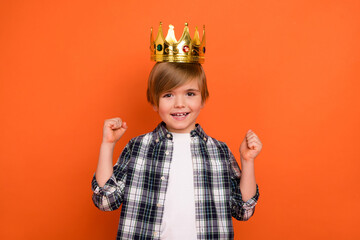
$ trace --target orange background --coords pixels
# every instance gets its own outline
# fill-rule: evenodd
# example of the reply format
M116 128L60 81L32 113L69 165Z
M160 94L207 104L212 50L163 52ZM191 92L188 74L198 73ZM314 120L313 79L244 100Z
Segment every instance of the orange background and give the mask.
M256 161L256 176L261 196L254 215L248 222L235 222L235 239L360 239L359 221L360 99L360 2L356 0L292 1L285 0L271 1L114 1L13 1L0 2L0 98L1 114L0 185L1 189L0 212L0 239L115 239L120 211L102 212L92 204L90 183L97 164L104 119L120 116L128 123L129 129L115 147L114 162L130 138L152 130L160 120L146 101L146 81L153 64L149 59L149 38L151 25L157 33L159 21L163 21L166 32L170 23L175 25L176 37L180 37L185 21L189 22L191 36L195 26L206 25L207 49L205 67L211 96L198 120L209 135L228 143L237 158L238 148L247 130L253 129L265 146Z

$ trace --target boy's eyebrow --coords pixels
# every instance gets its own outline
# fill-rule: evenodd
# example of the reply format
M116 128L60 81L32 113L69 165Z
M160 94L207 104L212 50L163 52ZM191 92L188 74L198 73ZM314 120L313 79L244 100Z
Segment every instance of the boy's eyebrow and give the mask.
M195 89L192 88L184 90L187 91L191 91L200 92L200 90L199 89ZM174 92L171 90L169 90L164 92L161 94L166 94Z

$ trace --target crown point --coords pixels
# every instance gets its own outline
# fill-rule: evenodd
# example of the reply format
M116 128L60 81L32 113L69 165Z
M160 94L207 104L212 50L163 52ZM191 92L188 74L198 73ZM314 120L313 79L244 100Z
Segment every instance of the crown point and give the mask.
M189 23L185 22L185 26L188 26L188 24Z
M168 43L172 44L178 41L176 39L175 37L174 26L170 24L169 27L168 33L165 39Z
M200 45L201 41L200 43L199 33L197 27L195 29L194 37L192 41L195 45Z

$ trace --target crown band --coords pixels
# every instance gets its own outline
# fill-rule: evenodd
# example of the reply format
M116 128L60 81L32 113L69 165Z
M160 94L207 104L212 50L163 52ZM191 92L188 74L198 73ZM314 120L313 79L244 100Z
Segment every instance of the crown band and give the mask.
M185 22L185 27L182 35L179 41L176 40L174 30L174 26L170 25L166 38L164 38L162 27L162 23L161 21L156 39L154 40L153 34L153 30L151 27L150 46L151 56L151 60L158 62L169 62L192 63L204 63L205 57L204 59L206 41L205 38L205 25L203 28L203 36L200 42L199 33L197 27L195 29L194 39L191 39L188 26Z

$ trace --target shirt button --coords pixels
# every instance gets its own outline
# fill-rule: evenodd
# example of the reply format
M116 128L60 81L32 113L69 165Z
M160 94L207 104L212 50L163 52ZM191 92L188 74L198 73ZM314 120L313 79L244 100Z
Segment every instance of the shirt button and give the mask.
M155 232L153 234L154 236L158 236L156 235L159 233Z
M161 207L161 204L159 203L158 202L157 207Z
M172 136L169 134L166 135L168 139L169 138Z
M155 142L158 143L159 141L159 139L156 139Z
M208 139L205 137L202 139L205 141Z
M166 180L165 176L163 176L162 175L161 180Z
M168 155L169 155L169 151L166 151L165 154Z

